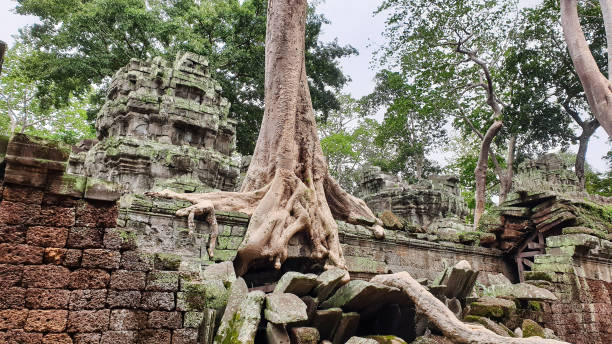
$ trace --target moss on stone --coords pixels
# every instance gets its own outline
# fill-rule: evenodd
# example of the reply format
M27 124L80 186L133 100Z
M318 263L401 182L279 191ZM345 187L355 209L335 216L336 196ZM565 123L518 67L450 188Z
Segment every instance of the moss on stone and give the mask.
M179 268L182 260L180 256L175 254L165 253L157 253L155 257L155 268L161 270L166 270L177 271Z
M538 336L542 338L545 338L545 332L543 328L538 324L534 321L530 319L525 319L522 324L523 337L531 337Z

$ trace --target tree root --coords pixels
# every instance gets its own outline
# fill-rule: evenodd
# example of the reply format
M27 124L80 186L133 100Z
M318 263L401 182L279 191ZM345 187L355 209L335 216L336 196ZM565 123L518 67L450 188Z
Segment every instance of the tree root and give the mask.
M379 275L372 278L371 282L378 283L399 288L404 293L412 300L418 309L426 315L433 324L444 333L444 335L455 343L478 344L554 344L567 343L561 341L537 337L521 338L516 338L500 336L481 326L475 326L470 324L466 324L459 320L443 303L430 293L420 284L410 276L409 272L398 272L400 273L385 275Z
M179 193L168 190L146 193L150 196L184 200L191 202L192 206L177 211L176 216L187 216L189 229L195 230L195 216L205 216L211 228L207 251L210 257L214 257L214 252L218 235L218 227L215 211L236 211L244 213L251 217L244 240L239 248L235 263L237 274L244 274L253 261L267 259L273 263L275 268L279 269L288 256L288 241L299 232L306 232L311 244L311 258L318 260L329 259L326 268L334 266L346 269L342 251L339 241L337 224L334 217L356 224L367 224L377 238L383 237L384 233L379 220L375 217L363 201L350 195L340 188L336 182L330 179L318 181L306 178L308 186L291 171L278 169L270 183L258 190L250 192L214 192L205 194Z

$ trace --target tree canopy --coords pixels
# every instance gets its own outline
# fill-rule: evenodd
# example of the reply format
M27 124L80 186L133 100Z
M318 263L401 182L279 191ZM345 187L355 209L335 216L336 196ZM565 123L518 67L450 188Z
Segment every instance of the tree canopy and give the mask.
M263 113L264 87L264 49L267 0L212 0L208 1L186 0L98 0L92 1L18 0L17 13L38 16L41 23L22 29L19 40L32 47L32 54L24 60L24 69L30 78L38 80L37 95L43 107L60 107L67 104L72 95L81 96L87 93L92 85L100 85L98 103L103 99L104 85L115 72L132 58L144 59L156 56L171 58L180 50L190 51L209 57L214 76L222 85L225 97L232 103L231 114L238 122L237 133L237 149L242 154L252 154ZM338 58L357 53L353 47L340 45L337 41L322 43L319 38L322 25L328 22L323 16L316 14L314 8L309 8L306 32L306 61L313 104L318 115L324 118L330 111L340 107L334 93L349 80L338 67Z

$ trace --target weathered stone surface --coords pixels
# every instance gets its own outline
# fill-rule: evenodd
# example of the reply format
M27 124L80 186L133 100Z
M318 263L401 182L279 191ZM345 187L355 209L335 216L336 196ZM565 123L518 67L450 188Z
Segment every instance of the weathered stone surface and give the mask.
M276 324L291 324L308 320L308 316L306 310L307 308L305 303L296 295L287 293L271 293L266 296L266 307L264 313L266 320Z
M512 315L516 312L516 306L514 302L509 300L499 298L487 297L482 297L475 301L471 303L468 314L471 315L486 317L491 318L504 318L508 317Z
M202 344L212 344L215 338L215 331L216 319L217 311L213 309L207 309L202 312L202 320L200 324L199 329L198 342ZM218 332L221 333L221 327ZM225 327L222 331L225 332ZM220 325L223 326L223 323ZM227 324L229 325L229 321Z
M316 311L312 321L312 326L318 329L322 340L326 339L332 341L334 332L342 316L342 309L338 308L329 308L331 309L319 310Z
M388 295L398 291L399 289L360 280L352 280L340 288L328 299L321 304L320 308L330 308L337 307L351 311L360 311L371 305L375 305L376 304L388 296Z
M544 328L534 321L530 319L524 319L521 328L522 326L523 337L530 337L537 336L542 338L546 338L546 334L545 333Z
M96 122L99 142L83 143L72 151L68 168L69 173L88 175L85 191L85 197L111 201L117 193L114 188L109 188L106 183L89 183L95 179L110 180L129 187L130 192L142 192L154 189L170 188L180 192L206 191L210 188L232 190L236 183L240 168L229 157L235 148L235 121L228 118L229 104L221 95L221 86L211 78L206 58L190 53L179 53L173 65L158 57L147 61L132 60L115 74L110 83L106 101L98 115Z
M203 279L208 280L221 280L225 286L228 286L236 280L236 277L232 261L228 261L207 266L202 273Z
M498 285L490 286L488 289L489 294L495 297L507 299L516 299L530 301L554 301L558 299L553 293L545 289L541 288L525 283L517 283L519 284L505 285Z
M280 325L268 322L266 328L266 335L268 344L290 344L290 339L287 331L284 325Z
M259 322L261 318L261 310L266 295L261 291L254 291L249 293L241 305L231 318L226 328L222 331L218 331L215 337L214 343L222 344L223 343L240 343L249 344L253 343Z
M488 274L487 276L489 283L489 285L509 285L513 283L504 275L500 273L496 274Z
M314 314L317 309L319 305L318 299L311 296L305 296L300 299L306 304L307 308L307 315L309 319L313 319Z
M467 316L466 319L468 321L480 324L486 328L497 334L501 336L508 337L514 337L517 335L512 331L510 330L502 324L496 322L486 317L476 316Z
M275 293L291 293L299 296L303 296L308 294L317 284L317 276L313 274L304 274L297 272L290 271L284 274L278 282L274 290Z
M300 344L315 344L319 343L320 336L319 332L316 328L312 327L292 327L289 331L291 343Z
M245 299L249 292L246 283L242 277L239 277L231 286L228 297L227 304L225 310L221 319L221 324L219 330L220 331L224 330L227 325L242 303Z
M320 275L317 278L318 285L314 288L314 293L320 302L326 300L328 296L332 294L335 289L341 285L348 282L350 277L347 271L342 269L337 268L333 268L324 272Z
M432 293L440 292L443 295L448 298L456 298L460 300L464 300L471 293L480 271L472 270L470 264L464 260L457 263L454 267L448 268L433 282L432 287L440 287L437 289L432 289ZM446 286L443 288L440 286Z
M343 313L333 336L333 344L342 344L346 342L349 338L353 337L356 333L359 325L360 317L359 313L350 312L352 313Z
M378 342L376 340L367 338L359 337L353 336L355 337L351 337L346 343L347 344L378 344Z

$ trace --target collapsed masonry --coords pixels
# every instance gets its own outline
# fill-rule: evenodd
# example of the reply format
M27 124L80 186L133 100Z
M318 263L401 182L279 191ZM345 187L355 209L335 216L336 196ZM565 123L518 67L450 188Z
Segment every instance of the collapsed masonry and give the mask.
M397 292L406 280L373 276L406 271L441 302L436 307L450 310L454 320L471 321L509 339L533 334L551 337L551 328L563 339L576 343L609 343L612 339L609 328L612 311L610 260L601 253L608 243L582 233L569 237L549 236L547 254L535 256L533 271L523 273L527 283L510 284L519 277L502 246L500 231L472 231L462 225L467 210L452 177L443 177L415 186L403 185L376 171L364 179L365 198L386 224L386 240L376 240L366 228L339 222L340 238L352 282L343 277L323 295L320 291L338 270L325 271L301 259L309 248L299 236L290 241L290 256L282 271L253 271L239 279L233 278L231 262L243 238L249 218L241 213L218 214L220 236L213 261L205 252L210 229L205 221L196 220L196 229L190 232L185 219L174 217L175 211L186 206L184 202L146 197L142 192L166 187L185 192L235 188L238 166L229 159L234 138L219 88L209 79L203 57L181 53L173 65L158 59L134 62L117 73L98 123L100 141L74 147L71 156L64 146L19 135L0 145L4 150L2 198L0 205L0 281L6 296L0 302L0 341L88 343L197 343L224 342L316 343L322 341L359 343L416 341L420 343L449 342L444 325L434 321L438 313L419 308L419 300ZM306 304L306 319L301 311Z

